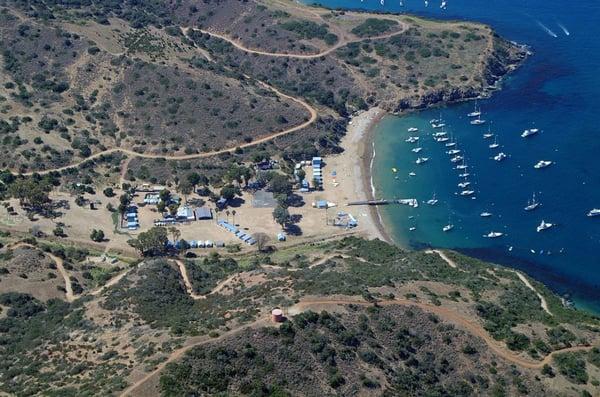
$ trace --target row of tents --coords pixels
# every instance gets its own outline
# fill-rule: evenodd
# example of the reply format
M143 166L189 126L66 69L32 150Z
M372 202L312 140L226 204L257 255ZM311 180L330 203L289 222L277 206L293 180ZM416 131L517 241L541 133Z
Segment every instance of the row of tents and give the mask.
M256 244L256 240L250 235L240 230L233 225L223 220L218 221L218 225L224 228L228 231L234 234L241 240L245 243L249 245L253 245Z

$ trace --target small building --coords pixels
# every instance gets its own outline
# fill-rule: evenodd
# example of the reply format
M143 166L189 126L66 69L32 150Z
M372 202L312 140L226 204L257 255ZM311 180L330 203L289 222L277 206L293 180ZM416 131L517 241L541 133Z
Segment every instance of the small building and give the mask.
M159 194L155 193L148 193L144 196L144 200L143 200L145 204L155 205L159 203L160 199L160 198Z
M327 209L328 207L328 202L325 200L319 200L315 202L315 207L319 209Z
M195 209L195 216L197 220L208 220L212 219L212 211L210 208L206 207L199 207Z
M276 308L272 310L271 317L272 321L276 323L280 323L284 321L285 319L282 309Z
M177 220L187 220L191 221L195 220L195 218L194 211L188 206L180 206L177 211L176 216Z
M286 241L286 236L285 234L281 232L282 233L278 233L277 236L278 241Z
M313 157L312 160L312 166L317 168L321 168L322 166L322 158L320 157Z

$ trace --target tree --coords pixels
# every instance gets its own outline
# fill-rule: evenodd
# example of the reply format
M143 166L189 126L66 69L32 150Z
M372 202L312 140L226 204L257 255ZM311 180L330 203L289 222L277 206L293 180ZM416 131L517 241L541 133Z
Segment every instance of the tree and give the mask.
M184 196L186 203L187 201L187 196L192 193L193 189L193 187L191 183L186 179L183 179L179 181L178 189Z
M122 194L119 199L120 203L118 208L120 213L120 214L124 214L129 206L131 202L131 198L129 194Z
M169 229L168 230L172 237L174 243L175 242L179 240L181 236L181 232L175 227L169 227Z
M198 185L204 185L208 184L208 178L195 172L190 172L192 173L187 174L186 178L189 183L195 188Z
M273 213L273 217L276 222L283 228L285 228L288 223L289 223L291 218L288 209L281 206L279 205L274 209Z
M253 237L256 240L257 246L258 251L263 252L264 252L270 240L269 236L267 234L259 232L254 234Z
M50 200L48 195L49 189L50 191L48 184L42 181L38 181L31 178L22 178L14 181L9 187L8 193L19 200L21 207L26 206L36 211L42 209Z
M105 235L103 231L99 229L98 230L94 229L93 229L90 236L91 240L92 240L96 242L100 242L104 241L105 237Z
M235 225L235 220L236 210L232 210L232 220L234 227Z
M103 194L107 197L114 197L115 195L113 188L109 187L108 186L105 190L104 188Z
M222 197L228 200L232 200L236 195L241 195L240 189L230 184L222 188L220 192L221 197Z
M167 232L166 228L162 227L153 227L146 232L140 233L137 238L128 240L128 244L136 249L144 256L149 256L164 255L167 249L166 245L168 241Z
M306 176L306 172L302 169L299 169L297 172L297 176L300 181L302 181L304 180Z
M230 211L228 210L225 211L227 217L227 221L229 221L229 219Z
M283 194L290 195L292 192L292 186L288 179L285 175L281 174L276 174L272 176L272 177L269 183L269 187L271 191L275 194Z
M65 235L64 229L59 225L56 225L54 229L53 230L53 234L58 237L67 237L66 233Z
M171 199L171 194L169 190L168 189L164 189L159 192L159 196L160 200L166 203L168 203Z

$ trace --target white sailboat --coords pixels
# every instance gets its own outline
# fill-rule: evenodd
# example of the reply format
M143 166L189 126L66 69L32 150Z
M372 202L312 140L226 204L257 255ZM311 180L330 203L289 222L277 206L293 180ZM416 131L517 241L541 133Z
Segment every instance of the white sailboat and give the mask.
M477 118L471 121L470 122L471 125L482 125L486 123L486 121L481 119L480 115L479 117L478 115Z
M433 206L437 204L438 203L438 199L436 199L436 197L435 192L430 200L429 198L429 200L425 203L432 206Z
M554 226L554 224L545 222L546 221L542 220L541 224L536 228L537 232L541 232L542 231L550 228Z
M486 217L491 217L492 215L492 213L488 212L482 212L480 215L480 216L485 218Z
M441 229L445 232L448 232L452 230L454 227L454 225L450 223L446 225Z
M458 149L452 149L445 152L450 155L456 155L460 153L462 151Z
M476 192L472 190L464 190L460 192L460 195L463 196L470 196L474 194Z
M541 206L541 203L536 200L536 196L534 192L531 200L528 200L527 205L524 209L526 211L532 211L536 209L540 206Z
M478 103L479 102L475 101L474 111L467 114L468 117L480 117L481 115L481 111L478 105Z
M493 137L494 135L491 131L491 122L489 126L488 124L488 129L487 133L484 133L483 136L484 139L488 139Z
M472 182L466 181L460 183L459 182L457 186L463 189L467 188L471 183Z
M497 140L497 136L495 136L494 143L490 144L489 147L490 149L494 149L499 147L500 146Z
M455 156L449 160L453 163L456 163L464 159L463 158L463 157L459 155L458 155L456 156Z
M408 127L408 132L410 132L410 133L419 131L419 129L415 127L410 127L409 129Z
M421 157L417 159L415 163L418 165L422 164L428 161L430 159L426 157Z
M417 148L413 148L412 151L412 152L416 153L420 153L418 152L422 151L423 148L421 147L415 147Z

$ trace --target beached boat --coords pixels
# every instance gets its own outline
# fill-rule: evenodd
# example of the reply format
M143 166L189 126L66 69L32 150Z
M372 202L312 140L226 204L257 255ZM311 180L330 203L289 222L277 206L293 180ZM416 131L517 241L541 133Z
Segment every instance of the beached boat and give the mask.
M494 232L492 231L488 233L483 235L484 238L498 238L503 236L504 234L500 232Z
M415 162L418 165L422 164L430 160L428 159L430 158L423 157L418 158Z
M591 217L600 216L600 209L592 209L587 213L587 217Z
M535 128L533 129L528 129L524 130L522 134L521 135L522 138L526 138L534 135L538 133L539 131L539 130Z
M479 215L482 217L491 217L492 215L492 213L487 212L483 212Z
M504 160L507 156L505 153L501 152L492 158L494 159L494 160L499 162Z
M535 164L534 167L536 169L540 169L545 168L553 164L553 162L552 161L542 160Z
M537 232L541 232L542 231L550 228L554 226L554 224L545 222L546 221L542 220L541 224L536 228Z
M410 133L419 131L419 129L415 127L410 127L409 129L408 127L408 132L410 132Z
M423 148L421 147L415 147L417 148L413 148L412 151L412 152L416 153L420 153L418 152L422 151Z
M527 206L523 209L526 211L532 211L538 208L541 204L541 203L536 200L536 197L534 192L531 200L528 200Z

